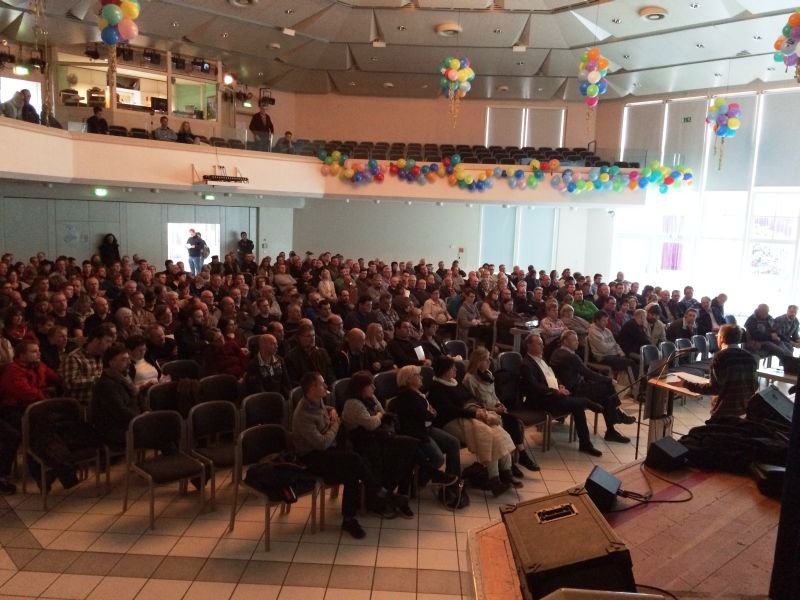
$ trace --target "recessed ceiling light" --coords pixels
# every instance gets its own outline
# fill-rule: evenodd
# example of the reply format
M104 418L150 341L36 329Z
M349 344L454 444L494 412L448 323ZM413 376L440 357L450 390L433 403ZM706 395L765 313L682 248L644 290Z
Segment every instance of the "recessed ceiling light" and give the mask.
M696 46L699 49L703 49L705 47L703 43L697 43Z
M397 25L397 30L400 31L406 31L407 27L403 25L399 25L398 27Z
M624 54L623 57L623 59L630 59L630 55L628 54Z
M661 7L655 6L646 6L638 11L639 16L647 20L653 21L657 21L665 19L668 14L667 10Z
M281 44L278 42L271 42L268 46L269 49L272 50L278 50L281 48Z
M420 87L423 89L428 89L429 85L428 84L424 84Z
M762 36L758 34L755 34L753 37L754 40L761 40L762 38Z
M374 56L372 56L371 58L370 56L370 61L375 62L379 61L378 60L378 57Z
M461 25L457 23L440 23L434 27L437 34L443 37L452 37L456 36L461 33L463 29Z
M638 82L633 82L632 85L634 87L639 87L642 85Z
M722 74L720 73L714 73L714 77L722 77Z
M496 90L499 92L508 92L509 90L509 86L505 85L499 85L501 86L497 86Z
M500 34L502 33L502 29L499 27L495 27L493 31L494 34Z
M249 7L259 2L256 0L228 0L229 4L238 8L244 8Z
M611 19L611 22L615 24L619 24L622 22L621 18L616 17Z
M699 3L693 2L689 4L689 6L690 8L695 9L699 8Z
M289 8L284 11L286 15L291 15L295 13L294 9Z
M544 91L543 88L537 88L537 92L542 92Z
M350 81L348 85L352 87L355 87L356 86L356 82L354 81Z
M263 77L264 73L265 72L261 71L259 73L258 71L258 76L261 77Z
M767 70L769 71L773 71L776 69L773 67L767 67Z
M394 87L394 84L391 82L386 81L388 82L383 82L383 87L389 89Z
M525 62L523 61L517 61L516 64L517 66L521 66L525 64Z
M221 35L222 38L227 38L229 37L229 33L227 32L223 32Z
M171 24L172 27L175 28L179 27L179 23L176 21L172 21Z

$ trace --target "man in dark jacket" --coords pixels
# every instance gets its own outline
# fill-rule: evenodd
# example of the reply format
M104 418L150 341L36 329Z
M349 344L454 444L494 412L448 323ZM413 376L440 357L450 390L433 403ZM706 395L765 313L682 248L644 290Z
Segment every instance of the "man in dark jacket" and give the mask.
M248 238L248 233L243 231L240 235L240 239L237 243L237 258L239 263L242 264L244 261L246 255L253 253L254 247L254 242Z
M409 330L409 323L406 321L398 321L395 326L395 331L394 338L388 342L387 349L398 367L409 365L415 365L420 366L430 364L430 360L424 358L424 350L421 354L423 357L421 360L415 349L422 346L418 341L410 339Z
M366 359L366 355L363 350L365 343L365 333L358 328L354 328L347 332L345 336L344 343L338 352L333 355L334 368L337 379L347 378L359 371L364 370L370 370Z
M775 329L774 319L770 316L768 304L760 304L752 315L745 321L745 329L747 333L746 349L764 356L777 356L782 363L784 356L792 356L792 351L780 344L780 338Z
M321 373L327 385L331 386L335 379L330 357L325 349L315 346L316 335L312 325L305 323L299 326L296 336L298 344L287 353L286 360L290 380L293 386L298 386L304 374L311 372Z
M178 348L179 358L184 359L196 360L201 366L206 347L208 343L206 339L205 316L202 309L197 308L191 312L186 322L184 323L176 330L175 337Z
M627 356L639 362L640 357L640 348L651 343L650 338L645 328L647 314L644 309L638 309L633 312L633 317L622 326L618 339L618 343Z
M91 404L91 416L92 424L103 442L116 449L124 448L126 444L126 434L130 421L140 412L137 400L137 391L128 375L130 364L130 355L123 344L114 344L104 353L103 360L104 371L94 385Z
M598 457L603 453L592 445L585 410L589 408L600 413L604 408L585 397L574 396L571 391L560 382L551 368L543 359L544 344L539 334L529 334L525 341L526 353L520 369L520 393L526 397L525 403L528 407L547 411L554 415L571 414L575 425L579 443L579 451Z
M618 423L632 424L636 419L620 410L618 397L611 378L590 369L586 366L576 352L579 346L578 336L574 331L568 330L561 335L561 346L554 351L551 357L550 364L559 381L573 394L586 397L601 406L606 426L605 440L614 442L629 443L630 439L617 432L614 426Z
M278 345L277 339L273 335L265 334L258 337L258 352L254 354L248 366L244 376L244 381L247 394L266 392L276 392L282 394L288 400L290 393L290 383L287 369L282 358L277 355Z

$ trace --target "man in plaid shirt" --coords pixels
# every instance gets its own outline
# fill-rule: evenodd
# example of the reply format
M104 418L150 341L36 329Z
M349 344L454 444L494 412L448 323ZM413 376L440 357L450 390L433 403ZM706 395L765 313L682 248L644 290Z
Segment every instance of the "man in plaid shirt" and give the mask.
M64 395L75 399L83 406L89 406L93 386L103 371L102 356L115 340L116 334L114 326L106 323L99 326L91 334L84 346L67 355L61 366L60 371L63 382Z
M758 388L756 379L757 359L749 351L729 346L741 342L740 329L735 325L726 324L721 327L718 333L718 344L721 349L713 357L710 368L710 383L699 384L688 381L682 381L683 387L700 394L713 394L710 418L726 416L743 416L746 412L747 404Z

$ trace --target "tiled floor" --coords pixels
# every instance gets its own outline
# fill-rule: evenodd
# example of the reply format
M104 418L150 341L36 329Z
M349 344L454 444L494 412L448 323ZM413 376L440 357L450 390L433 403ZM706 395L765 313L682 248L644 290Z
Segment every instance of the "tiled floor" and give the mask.
M234 532L226 531L232 497L228 476L218 484L216 511L199 513L195 494L179 497L175 485L156 490L157 528L148 530L148 504L144 486L133 478L132 497L136 500L123 516L121 509L121 467L114 467L112 493L96 498L92 478L66 494L57 485L48 512L42 512L39 497L29 493L0 499L0 598L29 597L116 600L228 599L375 600L454 600L474 597L466 547L467 531L499 517L497 507L543 496L583 482L595 463L609 470L634 460L634 445L604 444L602 419L595 443L605 454L596 460L578 452L575 444L567 444L567 426L554 424L554 448L548 453L535 452L543 471L537 474L526 472L525 487L497 498L470 489L471 505L454 513L442 508L427 489L413 502L416 518L383 521L367 514L359 518L368 535L361 541L339 533L339 500L327 502L326 529L315 534L306 529L311 503L302 498L287 515L274 512L270 553L263 550L263 503L252 495L239 508ZM684 432L708 418L708 399L676 407L675 432ZM636 425L621 427L626 435L635 435ZM635 413L635 407L627 405L628 412Z

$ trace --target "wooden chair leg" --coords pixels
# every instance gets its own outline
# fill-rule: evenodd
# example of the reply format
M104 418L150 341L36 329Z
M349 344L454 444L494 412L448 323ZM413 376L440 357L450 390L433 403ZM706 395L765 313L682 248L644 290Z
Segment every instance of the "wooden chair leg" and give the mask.
M154 487L152 479L149 479L148 484L149 482L149 506L150 526L150 530L154 529Z
M230 519L229 526L229 530L231 533L234 529L238 498L238 479L234 477L235 479L233 484L234 488L233 493L233 503L231 509Z
M269 552L270 548L271 510L271 503L268 498L265 503L265 521L264 546L265 552Z
M124 478L124 486L123 509L124 514L127 510L129 495L130 468L126 464L126 470Z
M311 529L312 533L316 533L317 529L317 495L318 491L316 487L312 490L311 498L312 502L311 515Z

